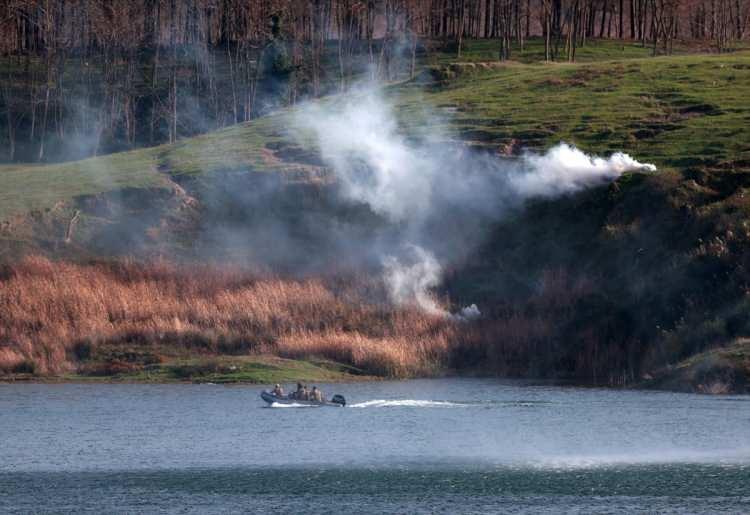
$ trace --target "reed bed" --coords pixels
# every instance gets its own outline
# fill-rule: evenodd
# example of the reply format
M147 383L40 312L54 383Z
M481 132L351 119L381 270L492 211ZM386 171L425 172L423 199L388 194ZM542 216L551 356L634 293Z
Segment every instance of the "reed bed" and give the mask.
M292 358L326 358L356 367L370 374L398 377L431 374L449 364L452 348L461 330L458 323L408 307L390 306L376 280L354 277L292 279L266 276L235 268L170 264L165 262L139 263L127 261L80 264L29 257L15 264L0 267L0 373L31 372L42 375L77 371L103 348L148 349L152 355L224 355L270 354Z

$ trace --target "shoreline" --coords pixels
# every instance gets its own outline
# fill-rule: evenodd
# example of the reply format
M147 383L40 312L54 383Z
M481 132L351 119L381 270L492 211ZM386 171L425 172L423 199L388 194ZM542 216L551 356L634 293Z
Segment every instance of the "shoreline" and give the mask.
M90 375L79 373L52 375L40 375L25 373L0 376L0 385L15 384L150 384L158 385L176 384L206 384L232 386L265 386L277 383L287 384L299 382L308 383L350 383L450 378L485 378L526 382L532 385L541 385L576 388L595 388L627 391L644 390L711 395L750 395L750 391L742 367L730 368L725 361L719 372L706 373L707 364L716 361L717 351L711 351L702 359L692 358L681 364L660 371L652 377L648 376L640 381L625 386L601 384L566 378L505 377L478 370L438 370L434 373L405 377L392 377L372 375L348 365L324 359L291 359L268 355L233 357L211 357L174 361L152 366L136 372L106 375ZM696 383L696 370L704 372ZM732 347L724 352L732 352Z
M41 375L28 373L23 373L0 376L0 384L184 384L265 385L279 383L306 382L333 383L383 380L384 378L367 374L351 366L323 359L294 360L270 355L228 357L216 356L176 360L148 366L136 371L108 374L96 374L76 373Z

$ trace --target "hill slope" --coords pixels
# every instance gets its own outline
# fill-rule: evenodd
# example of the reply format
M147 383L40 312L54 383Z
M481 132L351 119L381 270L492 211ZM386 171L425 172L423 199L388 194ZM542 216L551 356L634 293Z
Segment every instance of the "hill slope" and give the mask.
M484 337L453 352L449 365L513 375L567 377L607 384L636 383L645 375L750 333L746 296L750 266L747 188L750 184L750 53L715 56L685 56L561 65L476 63L436 64L413 81L388 87L385 94L396 104L405 137L415 138L438 128L480 149L512 155L526 148L543 149L564 140L595 154L623 150L660 167L658 175L626 175L615 184L554 201L538 201L493 227L483 245L450 273L444 289L457 304L477 302L488 319L474 326ZM281 270L296 270L314 258L321 263L337 262L340 252L330 234L353 234L381 224L381 218L364 207L333 202L336 189L312 142L301 143L287 132L287 112L171 145L59 165L0 169L0 259L11 260L22 254L41 253L72 258L132 255L231 260L284 255ZM247 228L278 227L279 219L285 235L310 251L288 257L274 232L248 231L267 236L248 245Z

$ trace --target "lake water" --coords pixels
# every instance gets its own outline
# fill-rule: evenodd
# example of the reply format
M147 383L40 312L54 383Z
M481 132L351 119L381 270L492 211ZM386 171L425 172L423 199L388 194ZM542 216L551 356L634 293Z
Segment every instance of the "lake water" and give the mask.
M325 385L325 394L342 393L350 404L345 408L266 408L258 396L261 387L201 385L0 385L0 512L183 513L230 512L281 513L514 513L729 512L750 512L750 398L535 386L481 379L446 379Z

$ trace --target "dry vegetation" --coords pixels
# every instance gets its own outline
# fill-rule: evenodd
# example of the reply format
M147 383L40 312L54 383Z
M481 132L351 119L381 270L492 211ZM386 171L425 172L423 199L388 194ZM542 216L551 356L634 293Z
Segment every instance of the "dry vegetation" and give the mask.
M350 275L296 279L273 277L235 268L121 261L78 264L31 256L15 264L0 266L0 377L40 377L74 373L80 376L113 376L138 380L189 380L273 382L263 368L240 370L244 363L285 358L310 363L342 364L347 372L398 378L435 375L451 370L516 377L570 378L593 384L624 385L653 377L666 382L673 368L648 359L649 349L662 347L645 344L627 331L632 319L620 320L593 281L561 269L544 271L534 294L524 302L487 305L484 318L469 323L427 314L413 307L395 307L387 302L380 280ZM746 383L747 360L740 355L721 376L726 386L741 391ZM288 380L306 372L296 369L283 371ZM699 341L719 342L713 332ZM709 384L703 379L692 387Z
M150 366L189 361L200 367L222 356L274 356L299 360L324 359L352 367L366 374L387 377L430 376L452 368L514 376L542 375L556 371L547 361L555 360L555 322L570 317L569 304L589 292L592 286L570 280L564 272L546 273L538 296L527 305L506 307L484 319L468 323L426 313L415 307L396 307L388 302L380 279L346 275L298 279L273 277L227 266L179 265L163 262L114 261L78 264L30 256L15 264L0 266L0 374L28 374L44 376L72 373L103 376L137 373ZM586 348L576 360L575 373L586 374L598 365L587 358L591 350Z
M55 262L32 256L18 263L0 268L0 373L52 374L65 372L112 373L137 371L141 365L160 362L166 356L201 356L268 354L293 358L322 357L356 367L370 374L399 377L434 373L447 364L452 344L456 342L458 324L408 308L396 309L384 303L378 285L364 280L284 279L258 276L243 270L180 266L159 262L146 265L128 262L81 264ZM104 371L87 369L105 347L108 351Z

